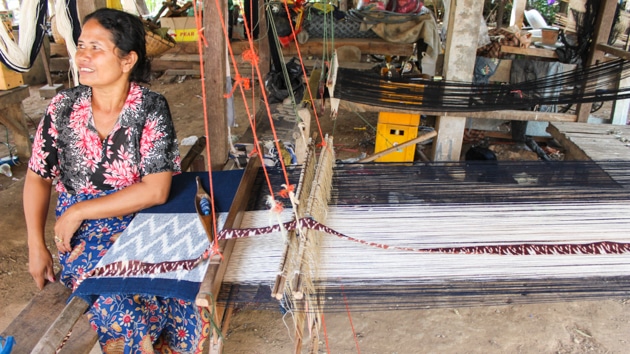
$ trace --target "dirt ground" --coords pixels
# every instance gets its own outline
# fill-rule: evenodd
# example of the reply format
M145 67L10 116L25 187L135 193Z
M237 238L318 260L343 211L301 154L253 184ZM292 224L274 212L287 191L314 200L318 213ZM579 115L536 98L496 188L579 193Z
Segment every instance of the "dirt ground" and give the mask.
M433 309L429 308L407 311L354 312L325 314L325 328L319 352L343 353L627 353L630 339L630 304L624 299L603 299L598 301ZM21 197L26 166L22 164L13 168L13 178L0 176L0 332L14 319L37 290L27 270L27 249ZM252 309L236 309L225 343L225 353L293 353L293 342L290 317L284 318L279 311L263 311ZM172 81L156 80L152 86L154 90L163 93L169 100L179 139L203 135L203 120L199 80L189 78ZM334 127L335 142L339 159L359 158L363 151L369 152L370 128L366 122L376 126L376 115L348 113L341 114ZM36 87L31 87L31 96L23 104L33 132L49 100L40 98ZM246 121L239 109L237 115L238 126L233 133L241 135L246 126ZM50 248L54 249L52 238L53 217L51 212L47 226ZM332 133L333 124L326 123L324 132Z

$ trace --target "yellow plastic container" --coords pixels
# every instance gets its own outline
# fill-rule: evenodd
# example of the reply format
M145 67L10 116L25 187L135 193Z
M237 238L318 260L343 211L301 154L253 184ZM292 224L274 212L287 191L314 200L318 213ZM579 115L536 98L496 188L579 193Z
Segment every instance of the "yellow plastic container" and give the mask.
M123 6L122 5L121 0L107 0L106 3L106 7L114 9L123 10Z
M381 124L392 124L414 126L419 126L420 122L420 115L418 114L399 113L385 112L379 112L378 123Z
M417 137L418 130L418 126L420 122L420 115L399 113L381 112L379 115L375 145L375 153L377 153L413 139ZM377 162L413 162L415 153L415 145L411 145L389 153L375 160Z
M24 84L23 77L21 73L13 71L8 68L3 64L0 63L0 90L9 90L15 88Z

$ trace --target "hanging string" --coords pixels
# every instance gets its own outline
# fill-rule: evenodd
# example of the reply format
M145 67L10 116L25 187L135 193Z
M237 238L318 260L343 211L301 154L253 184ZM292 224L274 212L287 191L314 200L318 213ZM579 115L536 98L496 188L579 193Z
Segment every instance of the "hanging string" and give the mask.
M47 0L22 0L20 8L20 35L16 44L12 34L7 29L4 24L0 24L0 61L8 68L14 71L21 72L26 72L30 69L38 55L39 51L43 42L46 16L48 4Z
M79 86L79 77L75 59L77 50L76 42L80 33L80 22L78 18L78 14L75 1L71 0L72 1L57 1L55 4L55 20L57 29L64 40L68 54L70 63L68 74L70 80L74 86Z
M283 75L284 82L290 97L292 101L292 107L296 116L297 116L297 112L296 107L297 106L293 88L286 65L284 61L284 55L282 51L282 46L280 42L278 33L277 29L271 8L268 5L266 10L267 14L267 18L269 18L269 24L273 33L274 37L274 43L280 59L281 57L280 64ZM295 36L294 32L292 32L294 38Z
M269 103L264 87L264 81L260 72L260 68L258 58L254 51L253 35L247 19L244 18L243 24L251 52L247 54L252 61L255 74L259 81L260 87L263 88L261 92L274 138L274 143L279 154L281 150L273 121ZM223 32L226 39L229 54L235 70L235 77L240 77L238 70L237 63L234 56L232 47L229 41L229 37L221 7L219 0L215 0L215 4ZM258 151L260 144L256 132L256 125L248 108L243 85L239 81L238 85L244 100L249 121L252 131L254 139L254 148ZM275 200L270 178L264 163L261 163L263 170L271 194L271 198L269 203L272 211L277 212L282 210L282 204ZM282 169L284 179L287 187L291 186L283 159L279 158ZM263 158L262 154L259 150L259 158Z
M254 62L254 67L257 78L258 78L261 89L261 93L272 132L274 139L274 144L279 155L281 151L280 143L275 127L267 94L264 88L265 86L263 78L261 74L259 62ZM253 51L254 45L253 40L253 36L246 19L244 19L244 25L250 47ZM286 187L291 185L288 178L288 174L283 159L279 157L279 159ZM252 128L252 132L256 128L250 117L250 124ZM269 185L271 184L265 168L265 176ZM222 21L222 25L226 34L225 25ZM274 204L277 205L279 204L274 199ZM258 147L258 141L256 138L255 141ZM218 0L214 0L217 4L218 7ZM262 154L258 155L262 158ZM269 191L272 191L271 187ZM263 164L262 163L264 169L264 162ZM273 192L272 194L271 193L273 199Z
M297 34L292 21L290 12L288 6L287 0L284 0L283 3L288 17L288 21L291 29L292 37L295 38L294 42L296 47L296 51L298 55L299 60L304 78L311 105L316 121L318 128L320 140L323 145L325 140L323 140L324 134L323 134L315 102L310 85L310 81L306 70L304 65L304 61L302 56L299 43L297 39Z

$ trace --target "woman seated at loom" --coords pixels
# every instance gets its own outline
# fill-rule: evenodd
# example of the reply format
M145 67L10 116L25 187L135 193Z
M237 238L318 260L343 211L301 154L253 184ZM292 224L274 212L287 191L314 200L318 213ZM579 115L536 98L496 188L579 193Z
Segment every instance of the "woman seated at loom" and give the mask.
M29 251L29 270L40 290L49 281L55 281L51 254L46 247L44 233L53 180L58 196L54 239L62 266L61 281L71 289L79 276L94 267L139 210L166 202L168 198L172 175L180 172L180 158L174 128L166 98L138 84L148 82L150 64L146 56L145 31L142 22L131 14L111 9L100 9L85 18L76 56L81 85L61 92L53 98L37 130L24 188L24 209L27 226ZM167 351L171 349L180 353L197 353L208 334L208 318L206 310L179 299L140 295L114 294L100 296L87 312L90 323L97 332L104 353Z

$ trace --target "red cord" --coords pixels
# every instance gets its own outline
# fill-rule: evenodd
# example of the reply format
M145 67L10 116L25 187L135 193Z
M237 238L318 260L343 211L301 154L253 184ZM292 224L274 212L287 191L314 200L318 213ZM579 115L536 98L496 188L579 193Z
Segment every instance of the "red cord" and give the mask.
M356 333L352 320L352 318L349 307L346 294L345 294L343 285L341 285L341 289L343 296L344 302L348 316L353 335L355 341L355 345L357 349L357 353L361 354L360 353L360 349L357 336Z

